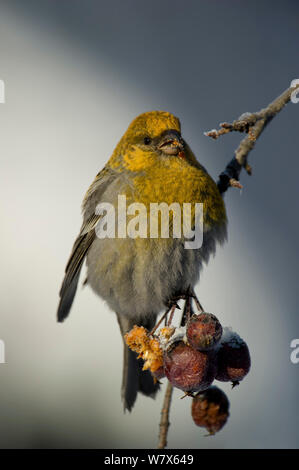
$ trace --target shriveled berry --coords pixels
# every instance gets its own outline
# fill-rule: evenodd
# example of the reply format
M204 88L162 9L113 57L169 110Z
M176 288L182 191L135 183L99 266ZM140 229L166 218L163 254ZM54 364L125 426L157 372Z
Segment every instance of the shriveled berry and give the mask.
M217 353L217 370L216 379L220 381L231 381L235 384L242 380L249 372L251 364L250 353L246 342L233 332L229 331L224 335L219 349Z
M182 341L179 341L172 344L166 352L164 356L164 361L165 375L172 384L174 386L186 392L193 392L203 390L209 387L215 378L216 368L216 358L214 354L199 351L186 344Z
M214 434L222 429L226 422L229 416L229 402L227 396L222 390L215 386L213 386L196 395L192 400L191 414L194 422L198 426L206 428L210 434Z
M222 335L222 327L219 321L215 315L208 313L202 313L198 315L193 315L190 319L187 324L187 329L186 333L188 342L192 347L201 351L207 351L213 349L220 340Z

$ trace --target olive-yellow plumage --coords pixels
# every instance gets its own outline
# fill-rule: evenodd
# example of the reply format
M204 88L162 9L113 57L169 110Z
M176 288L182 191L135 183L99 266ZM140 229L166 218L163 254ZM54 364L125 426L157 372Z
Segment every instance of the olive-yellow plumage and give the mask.
M152 328L158 315L177 293L183 293L194 286L198 279L201 267L215 251L216 243L224 240L226 236L226 214L223 200L214 181L197 160L190 148L182 139L180 121L170 113L159 111L152 111L138 116L130 125L104 168L97 176L88 190L83 202L83 225L73 247L60 293L61 298L58 310L58 320L62 322L68 314L75 294L81 268L85 257L87 261L87 282L97 294L105 300L112 310L116 312L122 335L136 324ZM185 203L203 203L203 244L199 249L189 250L184 247L184 237L154 238L107 238L101 239L96 236L96 226L101 223L101 215L97 214L96 208L99 203L107 202L117 208L118 195L126 195L127 205L138 202L144 204L149 215L151 203L178 203L181 207ZM153 397L158 387L153 381L148 371L142 372L135 355L124 345L124 367L122 393L125 408L132 409L138 391ZM194 224L194 210L191 217Z

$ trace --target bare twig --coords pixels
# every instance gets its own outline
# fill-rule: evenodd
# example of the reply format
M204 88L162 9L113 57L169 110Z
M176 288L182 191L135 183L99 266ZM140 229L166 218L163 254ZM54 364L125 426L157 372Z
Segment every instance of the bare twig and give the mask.
M159 438L158 449L164 449L167 445L167 436L170 423L169 422L169 414L172 395L173 389L173 387L170 382L168 382L164 399L163 406L161 412L160 429Z
M253 149L256 141L268 124L281 110L290 100L293 92L299 88L299 83L297 85L286 90L265 108L255 113L245 113L241 115L239 119L235 120L232 124L225 122L220 124L220 130L214 130L205 133L205 135L216 139L222 135L233 131L244 132L248 134L241 142L235 153L233 158L226 167L224 171L219 175L218 188L222 194L231 186L241 188L242 186L239 182L239 176L242 168L245 168L248 174L251 174L251 167L247 161L249 152Z

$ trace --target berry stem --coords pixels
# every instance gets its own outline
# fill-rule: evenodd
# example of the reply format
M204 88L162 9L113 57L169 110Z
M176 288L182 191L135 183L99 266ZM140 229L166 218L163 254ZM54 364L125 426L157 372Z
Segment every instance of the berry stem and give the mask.
M153 335L163 321L167 316L169 312L171 309L172 308L168 308L164 314L162 315L160 319L151 331L150 334L151 335Z
M167 326L169 327L171 325L173 318L176 307L176 304L174 304L171 309L170 314L170 315Z

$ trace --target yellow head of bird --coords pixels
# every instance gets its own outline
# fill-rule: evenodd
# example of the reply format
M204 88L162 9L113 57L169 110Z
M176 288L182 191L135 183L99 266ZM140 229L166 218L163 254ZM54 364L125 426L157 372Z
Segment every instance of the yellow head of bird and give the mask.
M173 156L185 159L185 143L181 135L181 128L179 119L169 112L159 111L150 111L142 114L135 118L122 138L116 148L110 161L111 167L116 167L120 165L125 168L132 171L138 171L151 167L158 159Z

